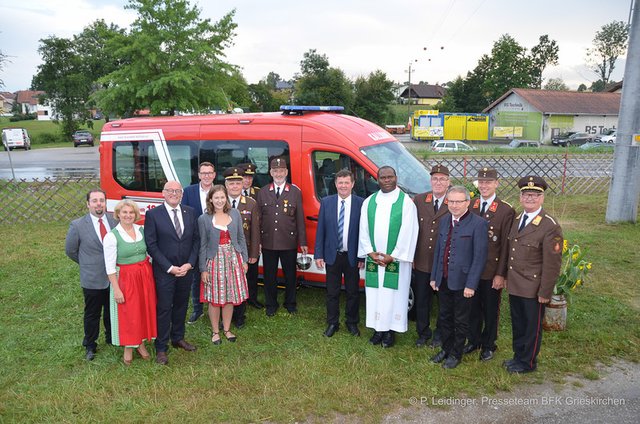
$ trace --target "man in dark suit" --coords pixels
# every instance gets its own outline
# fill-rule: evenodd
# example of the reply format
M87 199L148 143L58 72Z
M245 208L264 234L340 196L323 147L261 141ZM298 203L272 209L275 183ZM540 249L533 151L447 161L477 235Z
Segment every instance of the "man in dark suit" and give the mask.
M434 263L431 276L431 286L434 290L439 291L442 350L432 357L432 361L436 363L443 362L443 367L449 369L457 367L461 361L465 340L467 336L471 297L475 294L487 258L487 220L469 212L470 194L464 186L455 186L449 189L447 196L449 212L440 222L438 240L434 254Z
M472 308L470 316L468 342L463 353L468 354L480 348L480 360L485 361L492 359L497 348L498 324L501 294L504 287L507 270L508 250L508 242L507 238L515 215L514 209L496 196L496 190L499 184L497 171L492 168L484 167L478 171L478 187L480 194L480 198L476 199L471 209L472 213L479 215L488 221L488 251L486 264L479 283L477 292L472 298Z
M182 199L181 204L191 207L195 212L196 220L206 209L206 196L211 188L216 176L215 168L213 164L209 162L202 162L199 166L198 175L199 179L199 183L190 185L185 188ZM192 313L187 323L194 324L203 313L203 306L200 300L200 273L197 271L198 267L196 262L195 270L192 274L193 280L191 287L191 296L193 308Z
M432 267L435 247L438 239L438 227L441 218L448 213L446 194L450 184L448 167L439 164L432 167L431 172L431 181L432 191L416 195L414 199L418 214L419 230L414 260L414 288L416 315L416 328L418 335L416 347L424 347L428 340L433 336L431 346L438 347L441 343L438 327L433 335L430 327L430 318L433 301L433 290L430 285Z
M246 317L246 303L256 306L257 298L258 261L260 254L260 234L259 217L257 205L254 199L242 195L243 179L244 169L239 167L232 167L225 170L223 174L225 178L225 185L227 189L229 203L233 209L238 209L242 220L242 227L245 238L248 255L248 268L246 274L249 298L241 304L234 307L232 320L237 328L244 328Z
M326 266L326 282L327 292L326 301L328 326L324 332L324 336L331 337L339 328L339 298L343 275L345 288L347 294L345 314L347 328L352 335L359 336L360 332L358 328L359 316L359 271L365 262L357 259L359 235L359 225L361 208L364 199L352 193L355 182L353 174L347 168L335 173L335 183L338 194L325 197L321 202L317 227L314 257L318 268L322 269Z
M165 184L163 191L165 203L147 212L145 218L144 233L147 250L153 261L153 269L156 285L158 334L155 344L157 354L156 362L165 366L168 362L167 352L169 339L174 348L181 348L187 351L195 351L196 347L184 340L186 315L190 288L193 281L193 270L196 264L199 247L199 234L195 211L191 207L179 204L182 197L182 187L178 181L170 181Z
M560 273L562 262L563 233L559 224L542 207L544 200L544 193L548 186L543 178L536 176L528 176L520 179L518 185L521 191L520 202L524 210L515 218L508 237L509 245L509 255L507 277L507 286L511 313L514 357L503 364L509 373L526 373L534 371L537 367L537 358L542 338L542 322L546 304L550 301L556 281Z
M84 297L84 334L83 345L86 349L85 358L93 361L97 348L97 340L99 336L101 312L105 329L105 339L107 344L111 344L111 331L109 297L110 289L105 267L102 239L117 224L111 215L106 213L106 193L98 188L88 192L86 196L88 210L88 214L71 222L66 238L65 247L66 255L80 266L80 282Z
M277 281L278 260L281 264L285 278L285 297L284 306L291 315L297 312L296 297L296 269L297 247L300 246L302 253L306 255L308 251L301 190L297 187L287 182L288 168L284 157L276 157L270 161L270 174L274 181L259 190L257 201L260 214L261 237L263 260L266 313L269 317L274 316L278 308L277 295Z
M252 163L244 163L237 166L244 170L243 178L243 182L242 193L245 197L250 197L255 200L260 189L261 188L253 186L254 181L254 177L256 169L255 165Z

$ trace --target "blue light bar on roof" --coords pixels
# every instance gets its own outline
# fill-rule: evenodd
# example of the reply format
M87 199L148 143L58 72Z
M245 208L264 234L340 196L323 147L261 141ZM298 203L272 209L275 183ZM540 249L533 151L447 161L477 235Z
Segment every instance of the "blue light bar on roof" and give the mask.
M344 111L344 107L340 106L321 106L299 105L281 105L280 110L285 114L301 114L304 112L316 111L331 112L340 112Z

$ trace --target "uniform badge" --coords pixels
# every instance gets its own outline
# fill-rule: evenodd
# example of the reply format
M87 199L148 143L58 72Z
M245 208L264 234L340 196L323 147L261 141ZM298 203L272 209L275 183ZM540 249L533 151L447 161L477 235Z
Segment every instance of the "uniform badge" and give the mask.
M498 238L496 238L498 237L494 235L492 239L495 243L496 242Z
M283 212L285 212L286 214L288 205L288 200L284 200L284 205Z
M561 249L561 246L559 242L555 242L554 247L553 246L554 253L560 253Z
M430 203L432 200L432 194L430 193L428 193L425 199L426 204L427 203Z
M495 200L491 205L489 209L490 212L496 212L496 211L498 207L498 204Z
M491 230L489 230L488 233L489 238L493 238L494 236L494 232Z
M538 226L540 223L542 219L540 216L541 215L539 215L535 217L531 223L534 225Z
M244 224L243 222L243 227L245 230L249 230L249 226L247 222L245 222Z
M478 209L480 204L480 199L476 199L475 203L474 201L473 209Z

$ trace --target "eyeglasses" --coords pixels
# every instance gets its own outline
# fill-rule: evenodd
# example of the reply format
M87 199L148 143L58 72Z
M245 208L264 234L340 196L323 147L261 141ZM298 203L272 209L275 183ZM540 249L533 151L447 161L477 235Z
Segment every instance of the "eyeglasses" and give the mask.
M163 191L169 194L175 194L173 195L180 194L184 191L181 189L163 189Z
M447 203L450 204L462 204L469 201L470 200L447 200Z
M536 199L543 195L541 194L543 193L521 193L521 197L529 199Z
M200 172L199 174L203 176L214 176L215 174L215 172Z
M449 178L445 177L441 177L435 178L432 177L431 180L432 182L445 183L449 181Z

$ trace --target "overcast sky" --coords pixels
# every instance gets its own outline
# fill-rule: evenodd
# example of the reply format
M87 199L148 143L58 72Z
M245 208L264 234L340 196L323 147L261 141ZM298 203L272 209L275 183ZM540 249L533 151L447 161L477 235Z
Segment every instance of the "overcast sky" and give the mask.
M341 68L351 79L381 68L391 80L400 82L408 80L407 69L412 62L412 82L444 83L473 69L481 55L490 53L493 43L503 34L508 33L528 50L536 44L540 35L547 34L559 44L559 65L545 69L544 78L560 77L574 90L582 82L588 86L598 77L585 66L585 54L600 27L614 20L627 22L631 0L393 0L231 0L225 1L201 0L195 2L202 10L201 16L215 21L232 9L236 9L235 21L238 25L233 46L227 50L227 62L240 66L248 83L257 82L273 70L286 80L299 71L303 53L313 48L328 56L331 66ZM133 11L124 9L127 0L0 0L0 50L10 58L0 76L6 85L0 90L13 91L28 89L41 61L37 51L40 39L53 35L69 38L97 19L127 28L135 18ZM618 60L612 79L619 80L623 77L624 61L623 57Z

